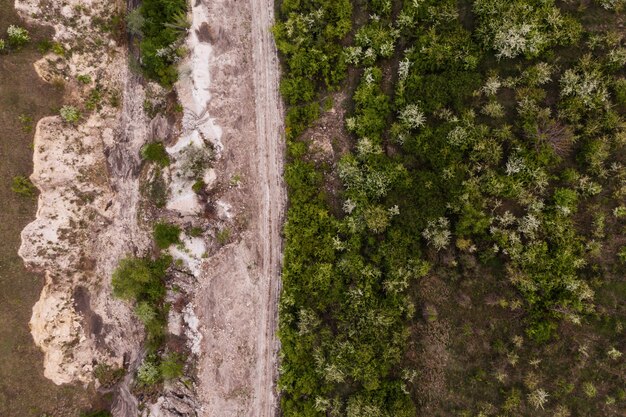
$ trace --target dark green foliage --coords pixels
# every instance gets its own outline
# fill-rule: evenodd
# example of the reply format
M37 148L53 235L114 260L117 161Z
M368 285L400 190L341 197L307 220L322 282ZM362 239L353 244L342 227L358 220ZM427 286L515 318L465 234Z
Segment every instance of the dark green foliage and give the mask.
M294 138L300 135L319 114L319 103L313 102L316 97L318 88L322 85L334 89L345 76L346 64L342 49L338 42L351 30L352 5L349 0L316 0L303 3L297 0L286 0L281 3L281 17L273 28L276 43L286 62L287 74L281 82L280 90L287 103L293 106L288 109L287 120L287 137Z
M126 300L147 301L154 303L162 299L165 293L164 279L166 271L171 261L171 256L163 256L153 261L148 259L131 257L120 260L119 265L113 273L112 282L114 294L119 297Z
M12 181L11 190L17 194L27 197L33 197L37 189L30 180L30 179L24 176L15 176Z
M91 90L87 99L85 103L85 107L89 110L92 111L100 109L103 96L100 86L95 86L97 87Z
M196 194L200 193L205 189L206 185L206 183L201 179L194 182L194 184L192 185L192 189Z
M614 81L614 88L616 100L617 103L622 106L626 106L626 78L620 78Z
M162 376L164 380L169 380L177 378L183 376L184 364L184 359L181 355L175 354L171 354L164 358L163 358L160 364L160 371Z
M187 230L187 234L191 237L199 237L204 233L204 229L201 227L194 226Z
M153 234L155 242L160 249L166 249L173 244L177 244L180 243L180 237L181 229L176 225L160 222L155 224L153 230Z
M112 277L112 283L114 295L125 300L136 302L135 312L145 326L148 338L148 348L152 351L156 351L161 345L165 336L167 316L167 309L163 301L166 293L165 280L166 272L172 261L172 257L167 254L154 260L143 258L129 257L121 260Z
M545 406L547 414L615 415L623 404L615 404L623 362L606 367L607 338L601 349L592 320L603 320L612 345L617 345L626 315L618 299L624 288L619 259L626 258L622 245L624 184L624 82L610 80L613 74L623 75L621 40L598 33L582 33L582 25L572 18L574 7L564 2L478 0L467 2L425 0L352 2L372 15L354 20L359 24L348 38L327 37L317 21L335 22L326 1L285 1L275 34L286 65L281 91L287 102L287 163L285 177L289 192L279 330L282 353L280 384L282 413L286 416L369 415L533 415ZM320 163L303 132L310 127L314 135L326 133L313 123L322 110L319 100L336 86L327 82L328 67L319 61L342 42L344 51L335 68L343 71L347 62L352 66L350 85L354 87L345 118L351 149L328 163ZM589 358L593 353L572 354L571 345L587 339L587 330L602 354L602 370L573 361L574 356ZM604 376L612 381L582 399L574 398L578 373ZM611 392L599 402L589 400L611 384ZM545 387L549 404L534 402ZM596 290L612 301L599 307ZM316 40L324 38L327 45L313 49ZM438 360L449 355L450 361L444 366ZM556 373L568 382L552 380ZM575 44L580 51L562 48ZM615 359L622 351L609 350Z
M170 163L169 156L162 142L154 142L144 145L141 150L141 155L144 160L150 161L155 163L162 167L167 167Z
M141 6L141 17L143 17L141 29L142 37L140 45L141 51L141 64L147 76L159 82L165 86L171 86L178 78L177 70L175 64L181 53L179 42L186 29L184 18L187 12L187 0L144 0ZM135 31L139 31L138 27L134 29Z

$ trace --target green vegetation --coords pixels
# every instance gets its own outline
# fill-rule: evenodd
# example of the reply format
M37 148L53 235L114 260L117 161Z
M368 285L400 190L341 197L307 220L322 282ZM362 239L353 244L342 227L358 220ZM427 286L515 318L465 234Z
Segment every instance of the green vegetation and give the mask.
M92 82L92 78L88 75L86 74L82 74L77 76L77 80L82 84L84 84L86 85L91 83Z
M166 86L171 86L178 78L176 63L184 54L182 39L189 25L186 19L187 7L187 0L146 0L140 5L139 12L131 11L127 17L128 29L135 35L141 37L140 45L141 53L141 65L148 77L157 81Z
M154 162L163 168L169 166L170 162L169 156L166 150L164 145L160 142L155 142L144 145L141 150L141 155L143 159L149 161Z
M155 224L153 230L153 234L155 242L160 249L166 249L173 244L176 244L180 243L180 237L181 229L176 225L171 224L163 222L158 222L160 223Z
M165 283L166 271L172 262L172 258L166 254L154 260L143 258L130 257L121 260L112 277L112 282L114 295L122 299L135 302L135 313L145 326L147 334L148 349L154 353L162 344L165 338L167 315L167 307L164 302L166 291Z
M18 118L22 126L22 130L27 133L30 133L33 129L33 119L30 115L22 114L18 116Z
M22 195L20 196L30 197L34 196L37 189L28 177L22 176L15 176L12 181L11 190L17 194Z
M63 105L59 111L61 118L67 123L72 124L76 124L80 120L81 116L80 111L76 107L69 105Z
M110 388L116 385L124 376L126 372L123 368L114 368L104 363L100 363L95 367L94 372L94 376L98 381L102 387L106 388Z
M27 44L30 40L30 35L28 31L24 28L14 25L10 25L7 29L7 42L9 46L13 48L18 49L22 47Z
M626 405L622 381L625 375L621 349L626 314L623 255L625 161L625 49L610 2L578 10L571 2L478 0L360 1L284 0L274 34L285 64L281 91L289 107L285 118L289 162L284 171L289 193L280 316L282 412L286 416L360 416L591 415L618 416ZM321 163L303 133L324 110L338 88L349 93L344 137L330 139L349 144L350 150Z
M183 376L184 364L184 359L181 355L175 354L170 354L161 361L160 366L160 371L161 375L164 380L169 380L179 378Z
M217 232L216 237L217 242L221 245L225 245L230 241L231 233L230 229L226 228L223 228Z
M85 102L85 106L88 110L93 111L101 109L101 103L103 99L103 94L100 86L97 85L95 88L91 89L87 98Z
M139 384L145 386L152 386L163 381L179 378L183 376L184 362L184 358L177 354L171 354L159 360L155 355L149 355L144 361L138 370L137 377Z

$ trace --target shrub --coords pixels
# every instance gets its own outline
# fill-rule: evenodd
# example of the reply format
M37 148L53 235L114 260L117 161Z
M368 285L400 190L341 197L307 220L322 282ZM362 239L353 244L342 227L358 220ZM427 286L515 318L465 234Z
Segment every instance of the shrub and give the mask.
M125 300L148 301L153 304L160 302L165 293L165 286L163 282L167 268L173 259L169 256L164 256L155 260L151 260L144 258L138 258L130 257L122 259L113 274L112 279L112 283L114 295Z
M143 292L144 288L152 281L152 275L149 266L149 262L144 259L136 258L126 258L121 260L117 268L113 273L112 282L114 293L117 297L128 300L133 300L138 299Z
M498 58L512 58L522 55L529 57L537 56L550 47L558 45L566 45L574 43L579 37L581 32L581 27L576 21L561 14L559 9L554 5L554 1L550 0L540 2L532 1L532 6L525 1L478 0L474 2L474 10L479 19L478 35L486 46L494 49Z
M53 53L62 57L63 57L66 55L66 51L62 44L58 42L54 42L52 45L51 50Z
M187 11L187 0L145 0L140 7L142 19L131 17L131 30L141 30L143 37L140 44L141 54L141 64L147 76L169 87L177 80L178 74L175 65L181 55L181 51L179 43L188 26L185 18ZM140 28L136 27L140 23Z
M597 389L593 383L591 382L585 382L583 385L583 391L588 398L594 398L597 394Z
M91 90L87 99L85 103L85 106L88 110L93 111L101 108L102 94L101 88L98 86Z
M145 23L145 19L142 14L141 8L137 8L129 12L126 17L126 27L128 31L131 35L140 36L144 35L142 29Z
M620 78L616 80L615 81L613 86L615 93L615 97L618 104L622 106L626 106L626 78Z
M135 309L135 313L139 320L145 325L147 325L157 318L157 312L151 304L147 302L143 301L138 303Z
M148 356L141 365L138 369L137 374L137 380L140 385L145 386L149 386L154 385L162 380L160 369L158 365L154 356Z
M91 78L89 75L85 74L81 74L76 77L79 83L84 84L88 84L91 82Z
M168 380L178 378L183 375L184 363L184 359L181 355L175 354L168 354L162 361L160 365L160 371L162 376L164 380Z
M157 245L161 249L166 249L173 244L176 244L180 243L180 237L181 229L176 225L160 222L155 225L153 229L153 233L154 239Z
M0 53L4 51L6 47L6 42L2 39L0 39Z
M149 161L157 163L159 166L164 167L169 166L170 162L169 156L163 144L159 142L155 142L144 145L141 149L141 155L143 159Z
M229 242L230 238L230 230L227 228L225 228L221 230L216 234L216 239L220 245L225 245Z
M81 116L79 110L75 107L70 105L66 105L60 108L59 114L64 121L70 124L74 124L79 121Z
M25 114L21 114L18 118L22 126L22 130L27 133L32 131L33 127L33 120L31 116Z
M10 25L7 29L8 41L9 45L16 48L20 48L26 44L30 41L30 36L28 31L24 28L14 25Z
M27 197L31 197L35 194L36 188L29 178L22 176L17 176L13 178L11 188L12 191L20 195Z
M198 180L193 183L192 188L192 190L197 194L201 193L205 188L206 187L206 183L201 179Z

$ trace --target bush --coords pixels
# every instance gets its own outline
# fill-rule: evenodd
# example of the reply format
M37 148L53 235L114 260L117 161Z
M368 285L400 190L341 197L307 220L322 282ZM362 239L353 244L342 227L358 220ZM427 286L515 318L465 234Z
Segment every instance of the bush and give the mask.
M17 176L13 178L11 188L12 191L20 195L27 197L32 197L35 193L37 189L28 177L22 176Z
M59 114L64 121L70 124L74 124L79 121L81 116L79 110L75 107L70 105L66 105L60 108Z
M156 361L156 358L152 356L148 356L141 365L138 369L137 374L137 380L140 385L145 386L150 386L160 382L162 378L159 366Z
M135 16L131 17L131 30L142 32L143 36L140 45L142 67L148 77L157 81L168 88L177 80L178 76L175 64L181 56L180 41L189 26L186 21L187 5L187 0L145 0L140 7L142 19L137 19ZM141 24L140 28L136 26Z
M227 228L225 228L221 230L216 234L216 239L220 245L225 245L229 242L231 234L230 230Z
M155 241L157 245L160 249L166 249L173 244L177 244L180 243L180 236L181 230L178 226L171 224L160 222L155 225L153 229L153 234Z
M165 167L169 166L170 162L169 156L163 144L159 142L155 142L144 145L141 149L141 155L143 159L149 161L157 163L160 167Z
M141 8L137 8L129 12L126 17L126 27L128 31L131 35L140 36L144 35L142 29L145 23L145 18L143 17Z
M161 300L165 293L165 286L163 281L167 268L171 262L171 257L164 256L153 261L148 259L129 257L121 260L112 277L112 283L114 295L125 300L148 301L154 305Z
M626 106L626 78L620 78L614 81L614 88L616 100L618 104L622 106Z
M620 258L621 263L626 264L626 246L624 246L619 250L618 255L619 260Z
M24 28L13 25L11 25L7 28L8 42L9 45L15 48L19 48L27 44L30 40L30 36L28 31Z
M77 80L82 84L86 84L84 85L90 84L92 80L91 76L90 76L86 74L82 74L77 76Z

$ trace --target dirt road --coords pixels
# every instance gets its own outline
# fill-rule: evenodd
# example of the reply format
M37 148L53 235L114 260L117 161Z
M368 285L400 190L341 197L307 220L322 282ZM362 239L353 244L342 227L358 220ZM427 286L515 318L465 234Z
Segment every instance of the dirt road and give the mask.
M270 417L276 414L277 403L275 390L278 344L276 339L277 305L280 283L281 257L281 225L286 198L282 178L284 150L282 105L279 95L279 63L270 29L273 23L274 7L272 0L213 0L196 7L206 7L208 34L213 49L209 64L211 83L208 112L223 131L222 140L224 151L215 169L220 183L232 184L216 197L218 201L232 207L232 218L220 218L222 228L233 230L231 242L209 257L203 268L203 274L194 302L201 324L202 339L198 389L203 406L201 415L215 417L245 416L256 417ZM233 178L241 178L241 185L232 186Z
M259 222L259 239L262 245L262 275L267 281L267 289L262 295L261 305L266 306L260 311L262 327L259 329L257 373L259 386L264 390L255 398L254 407L258 416L274 416L276 405L274 387L277 365L277 343L276 339L278 298L279 294L282 250L281 231L285 195L282 181L283 165L283 119L282 104L279 95L279 65L274 41L269 29L274 21L274 2L270 0L252 0L252 17L253 60L256 107L258 174L263 185L262 206Z

